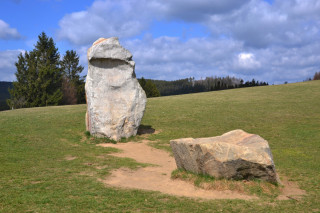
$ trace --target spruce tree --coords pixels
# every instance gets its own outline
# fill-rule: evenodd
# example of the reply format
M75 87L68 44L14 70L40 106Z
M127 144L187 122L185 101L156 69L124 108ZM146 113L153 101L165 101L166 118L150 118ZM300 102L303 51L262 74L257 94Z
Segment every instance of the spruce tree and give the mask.
M61 85L62 79L62 72L60 66L60 56L58 50L55 46L53 39L48 37L43 31L38 37L37 43L32 51L19 55L18 60L15 65L17 69L16 74L17 81L13 83L13 88L10 92L11 98L8 102L9 106L14 108L27 107L32 107L52 105L58 105L62 99Z
M17 72L15 73L17 80L17 82L13 82L13 88L8 90L10 91L9 92L11 97L12 98L7 100L7 104L8 104L10 108L21 108L26 106L26 101L28 94L27 95L28 88L27 77L26 56L25 58L21 52L18 58L18 62L15 63L15 64L17 68ZM25 52L25 56L29 55Z
M145 85L145 89L144 87L147 96L148 98L151 97L159 97L160 95L160 93L155 84L150 80L148 80Z
M160 95L160 93L155 84L150 80L145 80L142 76L142 78L138 80L140 85L145 92L147 97L149 98L150 97L159 97Z
M61 66L64 77L64 83L66 84L70 84L66 87L74 88L76 91L76 97L74 97L77 101L77 103L85 103L84 77L81 78L80 75L84 68L83 66L79 65L79 57L76 52L76 51L71 50L71 51L68 50L64 56L62 61L61 62ZM66 94L64 91L64 96L66 96L69 94L70 99L70 93Z
M138 80L141 87L145 90L146 81L143 76L142 78Z

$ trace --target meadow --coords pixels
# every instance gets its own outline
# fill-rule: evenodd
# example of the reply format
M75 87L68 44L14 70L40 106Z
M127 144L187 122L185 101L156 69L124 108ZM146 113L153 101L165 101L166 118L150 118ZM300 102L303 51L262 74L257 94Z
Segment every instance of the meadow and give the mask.
M170 151L169 140L174 138L216 136L235 129L242 129L250 133L258 134L269 142L277 170L281 176L297 183L301 189L306 190L307 194L300 199L278 200L272 197L265 197L255 200L201 200L172 196L155 192L107 187L98 180L109 175L112 170L122 167L134 169L145 165L128 158L121 158L107 155L120 150L113 148L106 148L95 146L107 140L91 138L86 133L84 120L86 105L61 106L23 109L0 112L0 212L165 212L320 212L320 97L320 80L300 83L270 86L245 88L148 99L147 108L141 125L154 129L158 134L140 135L122 141L139 141L146 138L154 142L154 147Z

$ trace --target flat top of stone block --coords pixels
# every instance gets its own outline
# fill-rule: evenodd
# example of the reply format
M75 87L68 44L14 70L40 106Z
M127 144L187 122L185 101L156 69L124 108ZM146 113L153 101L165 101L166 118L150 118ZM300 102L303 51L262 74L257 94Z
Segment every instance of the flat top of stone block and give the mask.
M192 145L198 144L205 145L203 144L224 143L247 147L251 147L251 148L268 146L268 142L261 137L257 135L248 133L242 130L238 129L239 130L234 130L226 133L220 136L203 138L185 138L170 140L177 143L181 143L194 144Z

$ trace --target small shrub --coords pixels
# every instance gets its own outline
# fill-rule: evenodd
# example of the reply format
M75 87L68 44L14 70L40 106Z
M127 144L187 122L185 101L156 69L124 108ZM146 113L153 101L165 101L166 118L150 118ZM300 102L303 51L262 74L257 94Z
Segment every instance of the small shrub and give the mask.
M91 135L90 132L91 131L86 131L85 134L88 139Z

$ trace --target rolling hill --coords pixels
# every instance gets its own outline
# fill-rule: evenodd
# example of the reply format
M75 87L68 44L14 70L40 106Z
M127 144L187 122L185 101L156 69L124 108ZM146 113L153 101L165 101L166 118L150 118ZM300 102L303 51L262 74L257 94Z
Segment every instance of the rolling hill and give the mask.
M281 178L286 178L296 183L308 193L300 199L278 200L271 196L263 196L251 201L237 200L197 200L167 195L156 192L115 188L104 185L99 180L107 177L114 168L138 168L145 165L128 158L119 158L108 154L119 151L114 148L103 148L95 145L106 140L89 137L85 131L85 105L61 106L12 110L0 112L0 212L218 212L319 212L320 189L319 185L320 175L320 119L320 80L300 83L263 87L255 87L148 99L146 111L142 123L143 127L154 128L157 134L138 135L122 142L131 141L152 140L154 147L170 151L168 144L170 139L186 137L202 137L217 136L234 129L242 129L250 133L257 134L268 140L274 157L275 164Z

